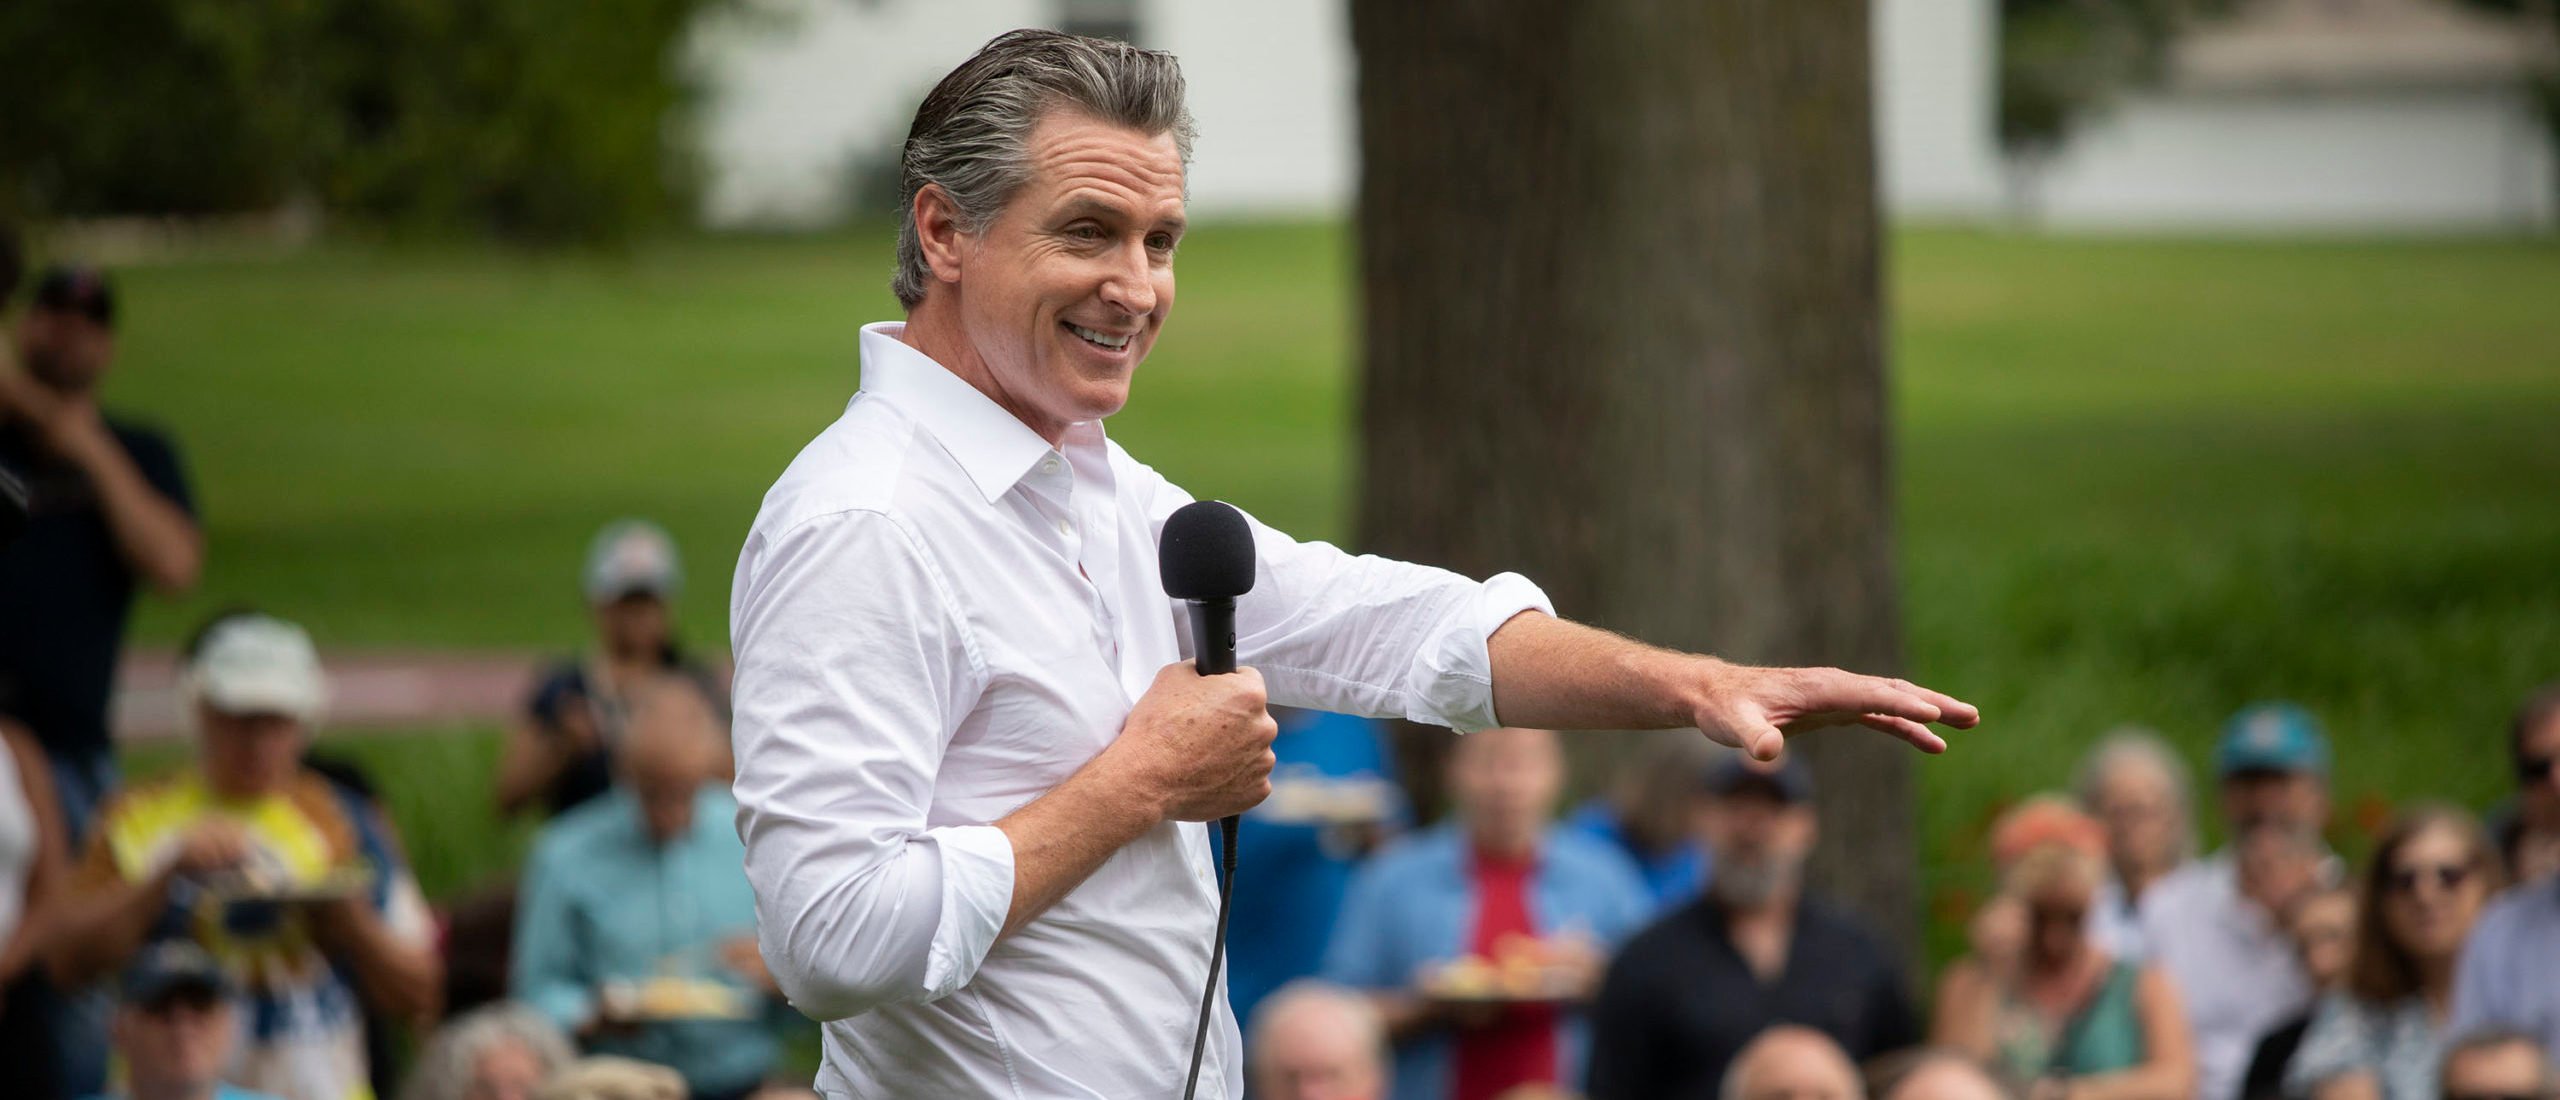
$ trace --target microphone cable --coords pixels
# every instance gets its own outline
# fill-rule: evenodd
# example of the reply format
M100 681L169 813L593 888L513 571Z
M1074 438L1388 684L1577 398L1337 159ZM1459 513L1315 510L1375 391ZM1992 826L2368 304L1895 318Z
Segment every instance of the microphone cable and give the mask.
M1222 844L1218 915L1209 976L1202 997L1189 1072L1182 1100L1194 1100L1205 1048L1206 1035L1213 1013L1223 958L1237 857L1238 815L1229 815L1219 821Z

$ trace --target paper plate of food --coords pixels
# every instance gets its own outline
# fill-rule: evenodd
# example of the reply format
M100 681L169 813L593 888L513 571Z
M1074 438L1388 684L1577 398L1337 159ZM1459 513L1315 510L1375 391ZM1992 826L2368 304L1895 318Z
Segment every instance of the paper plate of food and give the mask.
M278 904L326 902L365 894L374 884L374 875L369 867L351 866L333 869L313 878L302 878L275 866L254 863L208 879L203 884L206 895L224 904L247 902Z
M1429 999L1449 1003L1496 1004L1561 1004L1580 1000L1585 994L1581 982L1588 969L1567 954L1588 952L1581 944L1513 936L1502 939L1492 959L1472 952L1427 969L1421 977L1420 992Z
M1273 776L1271 795L1253 813L1271 824L1327 826L1355 826L1381 823L1393 819L1401 796L1397 786L1374 776L1331 777L1304 773L1291 768Z
M624 1021L647 1022L708 1019L746 1019L756 1012L755 998L740 987L717 981L671 977L660 977L639 981L616 981L604 983L599 990L599 1007L607 1018Z

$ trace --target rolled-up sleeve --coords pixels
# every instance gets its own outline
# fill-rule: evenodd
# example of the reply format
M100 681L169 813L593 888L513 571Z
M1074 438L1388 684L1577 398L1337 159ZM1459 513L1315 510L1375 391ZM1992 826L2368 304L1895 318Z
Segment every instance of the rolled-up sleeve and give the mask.
M1524 576L1505 572L1480 583L1448 570L1369 555L1353 555L1325 542L1301 542L1250 517L1258 556L1255 588L1237 603L1238 660L1262 673L1274 702L1372 717L1399 718L1468 732L1501 725L1494 712L1489 639L1503 624L1524 611L1554 612L1546 593ZM1158 539L1166 517L1193 498L1157 475L1150 510Z
M927 827L927 813L940 763L960 720L984 685L985 669L947 580L912 534L888 515L855 510L809 519L774 533L759 525L742 552L731 605L736 654L734 735L739 830L756 899L760 948L782 991L801 1012L821 1020L851 1017L881 1005L936 1000L968 983L994 942L1012 901L1013 858L1009 840L994 826Z

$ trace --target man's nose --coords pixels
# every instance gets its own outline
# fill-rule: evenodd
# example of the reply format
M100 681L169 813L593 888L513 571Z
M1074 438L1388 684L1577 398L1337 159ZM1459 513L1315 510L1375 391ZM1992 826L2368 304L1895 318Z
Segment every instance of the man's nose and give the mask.
M1134 316L1144 316L1153 312L1156 306L1156 293L1152 280L1152 264L1143 241L1134 241L1113 254L1110 270L1102 286L1101 297L1105 303Z

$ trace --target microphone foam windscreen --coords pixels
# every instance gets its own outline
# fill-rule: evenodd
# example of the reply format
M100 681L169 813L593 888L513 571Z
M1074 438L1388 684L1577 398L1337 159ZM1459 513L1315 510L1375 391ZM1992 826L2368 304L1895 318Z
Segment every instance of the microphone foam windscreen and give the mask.
M1238 597L1252 590L1256 562L1251 528L1241 512L1222 501L1192 502L1173 513L1164 524L1159 547L1160 572L1167 595L1175 599L1204 600Z

